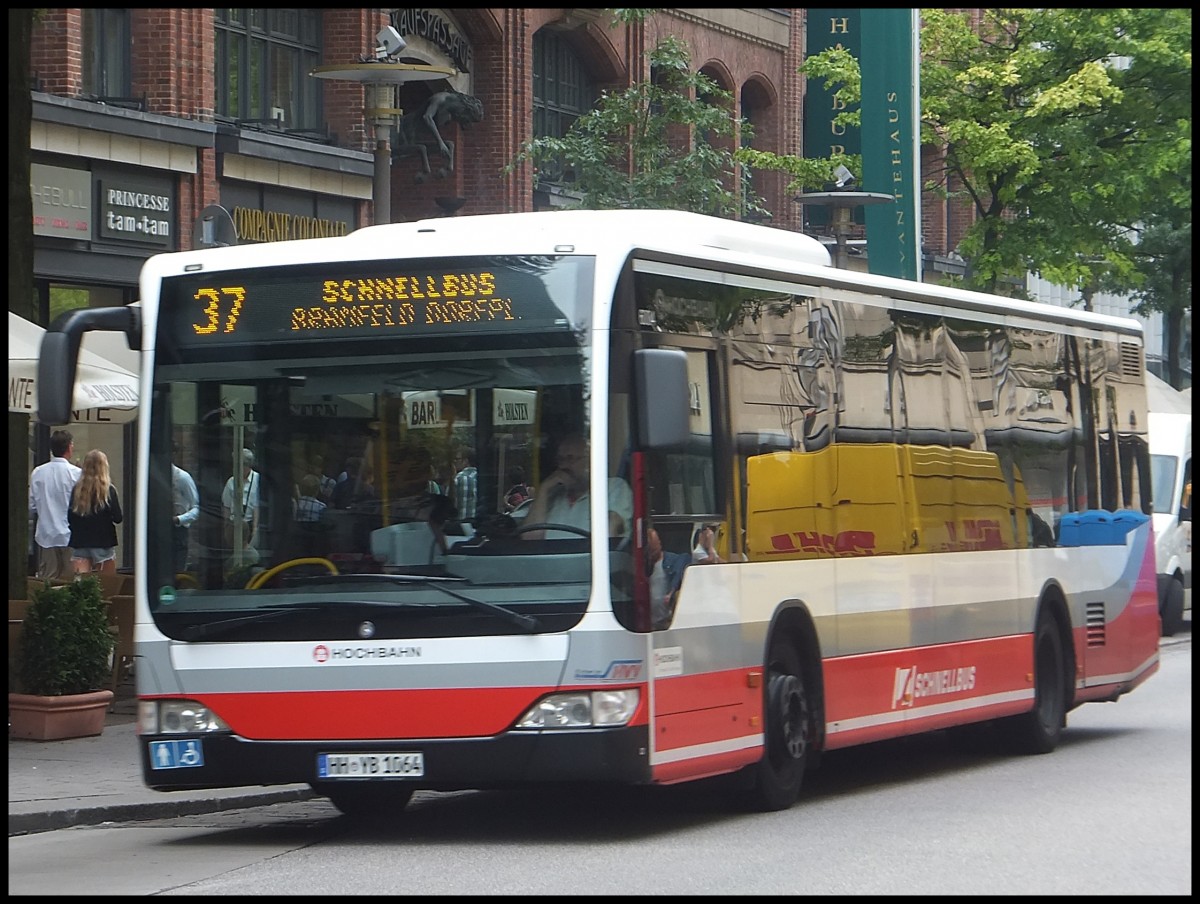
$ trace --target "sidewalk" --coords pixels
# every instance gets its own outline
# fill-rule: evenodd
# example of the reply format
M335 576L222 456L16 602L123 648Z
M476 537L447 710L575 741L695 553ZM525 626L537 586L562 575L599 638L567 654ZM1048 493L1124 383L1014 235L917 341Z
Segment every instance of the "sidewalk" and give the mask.
M258 786L220 790L157 792L144 787L135 736L136 701L132 681L119 688L113 711L107 715L105 728L101 736L44 742L8 739L9 836L49 831L73 826L163 818L206 813L315 797L308 785Z

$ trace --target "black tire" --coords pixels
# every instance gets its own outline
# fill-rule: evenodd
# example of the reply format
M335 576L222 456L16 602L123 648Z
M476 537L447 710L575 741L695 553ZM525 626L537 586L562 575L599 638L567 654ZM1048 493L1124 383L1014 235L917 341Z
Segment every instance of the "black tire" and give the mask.
M1167 584L1161 603L1161 634L1165 637L1172 637L1182 628L1183 618L1184 591L1182 583L1177 579L1172 578Z
M310 785L316 793L328 797L337 809L347 817L366 818L395 815L403 811L411 799L415 790L412 786L391 782L372 782L339 783L333 782L315 782Z
M765 741L762 759L753 768L753 782L748 802L758 811L776 811L790 808L798 798L804 775L810 760L811 748L815 734L813 708L806 688L799 655L795 647L786 637L775 637L771 643L765 670L764 705Z
M1067 679L1064 648L1059 624L1046 608L1040 613L1034 636L1034 674L1035 696L1033 708L1028 712L1002 720L1001 725L1013 751L1026 754L1045 754L1053 751L1059 742L1066 721L1067 703Z

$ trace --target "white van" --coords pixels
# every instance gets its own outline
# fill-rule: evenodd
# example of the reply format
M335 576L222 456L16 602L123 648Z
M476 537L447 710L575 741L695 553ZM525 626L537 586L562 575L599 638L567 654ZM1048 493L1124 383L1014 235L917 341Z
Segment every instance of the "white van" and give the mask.
M1149 442L1151 462L1151 483L1153 499L1153 528L1155 539L1156 567L1163 636L1172 636L1180 629L1186 611L1190 620L1191 604L1191 413L1153 411L1149 413Z

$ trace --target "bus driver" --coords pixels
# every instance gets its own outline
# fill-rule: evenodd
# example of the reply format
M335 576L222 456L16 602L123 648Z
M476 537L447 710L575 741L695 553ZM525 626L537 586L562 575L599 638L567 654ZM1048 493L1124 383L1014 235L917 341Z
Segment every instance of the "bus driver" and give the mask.
M555 458L557 468L537 487L529 514L525 520L527 524L560 524L588 531L590 527L590 501L589 497L590 471L589 449L586 439L578 434L570 434L560 439ZM633 499L629 485L621 478L611 476L608 480L609 522L609 535L615 537L626 536L632 519ZM558 539L581 535L565 531L553 530L527 531L523 536L528 539Z

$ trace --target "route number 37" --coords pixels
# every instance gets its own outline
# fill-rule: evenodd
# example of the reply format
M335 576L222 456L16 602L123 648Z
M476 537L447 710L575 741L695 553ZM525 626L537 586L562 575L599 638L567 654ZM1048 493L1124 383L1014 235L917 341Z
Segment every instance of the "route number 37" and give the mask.
M221 330L226 333L233 333L245 298L245 288L238 286L218 288L201 288L194 294L197 301L205 302L203 313L207 318L206 322L191 324L197 335L207 335ZM224 317L224 324L222 329L222 300L226 302L228 309Z

